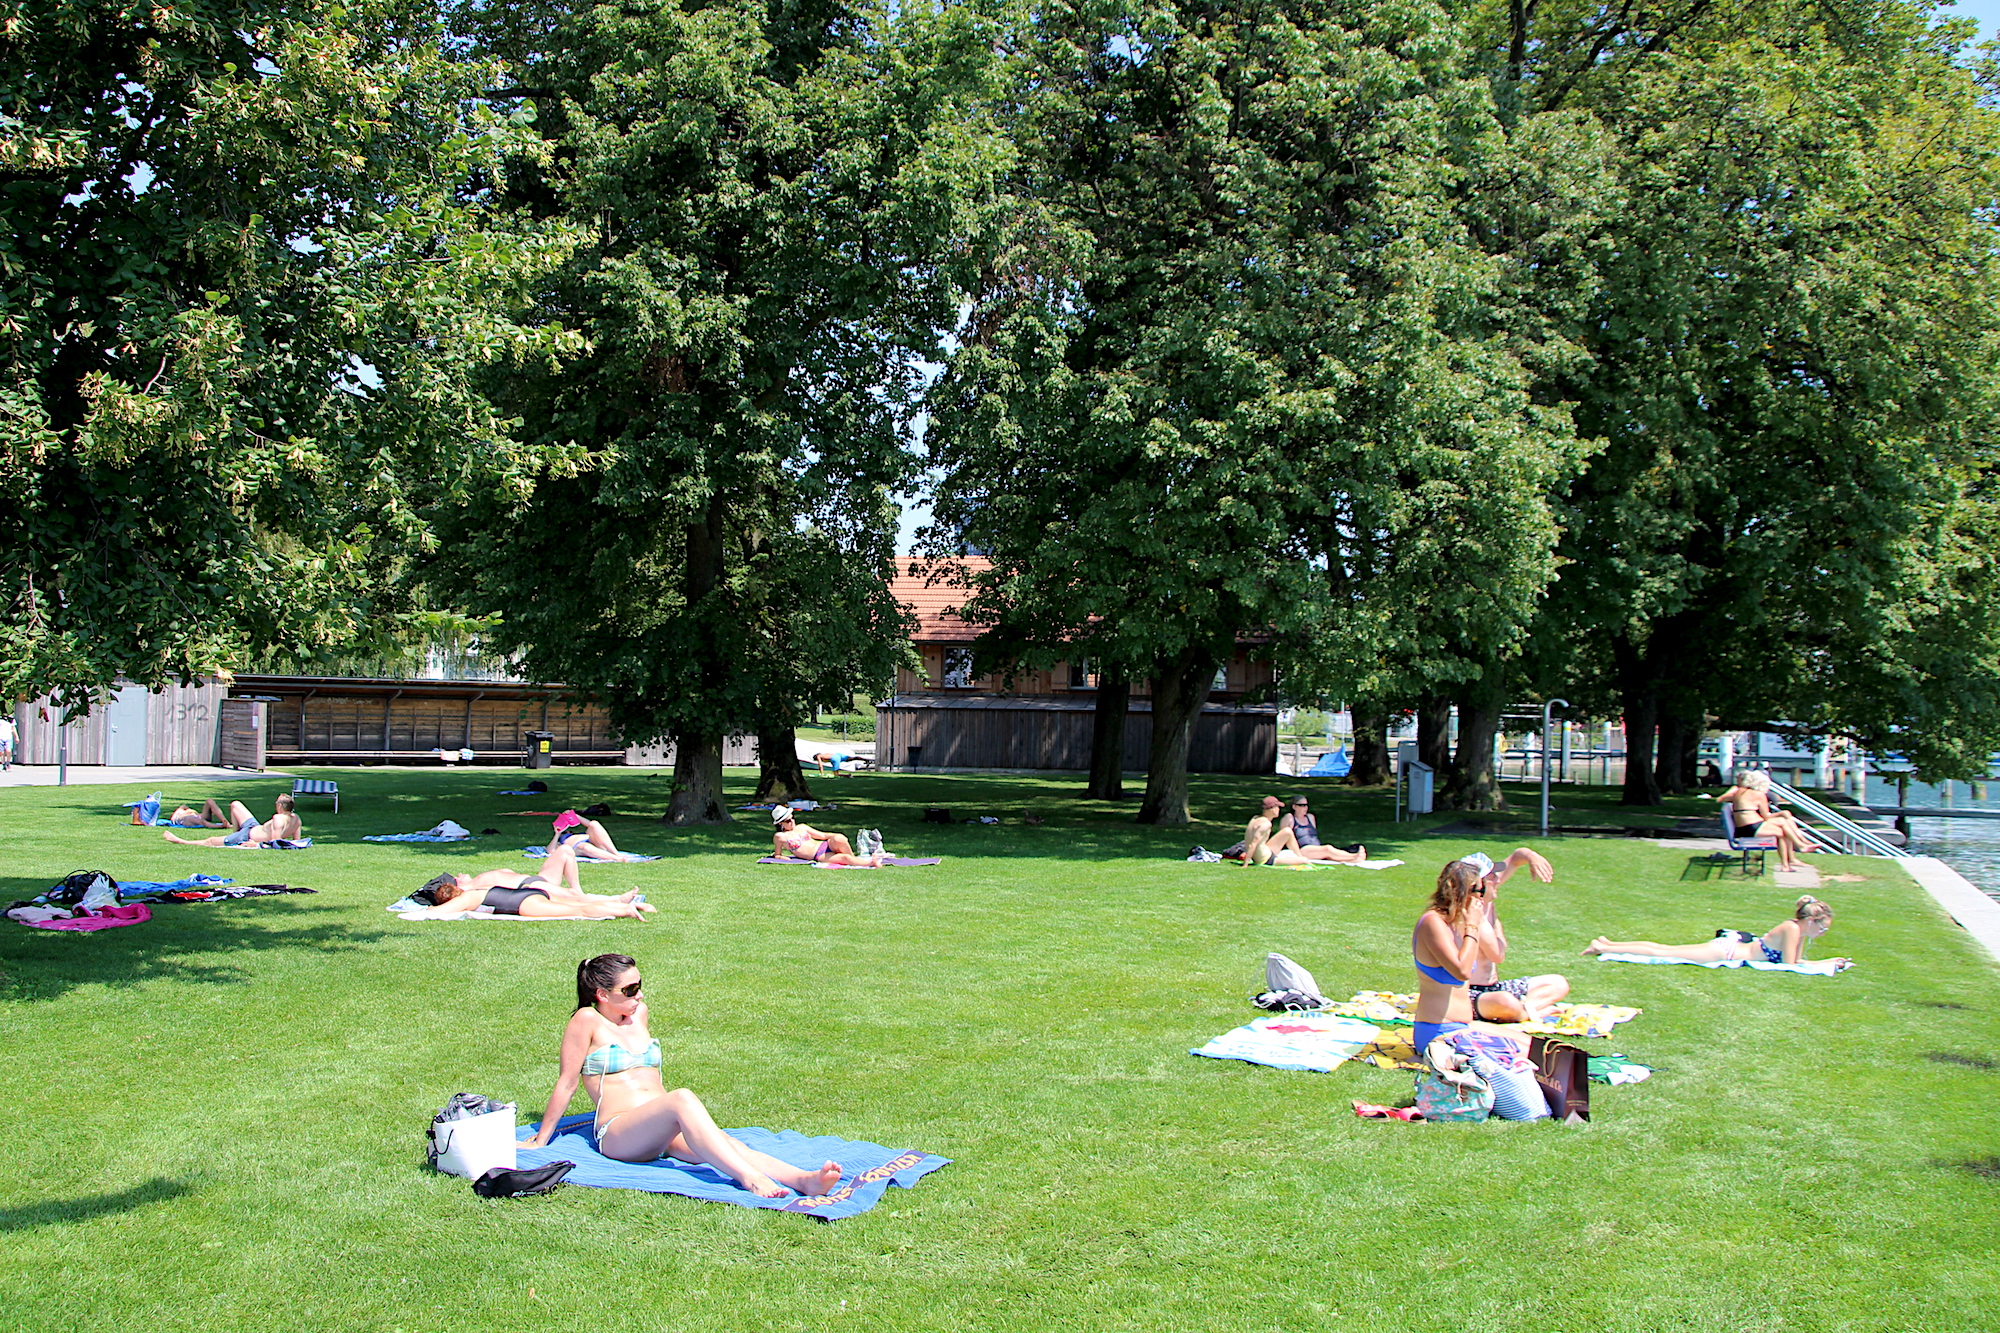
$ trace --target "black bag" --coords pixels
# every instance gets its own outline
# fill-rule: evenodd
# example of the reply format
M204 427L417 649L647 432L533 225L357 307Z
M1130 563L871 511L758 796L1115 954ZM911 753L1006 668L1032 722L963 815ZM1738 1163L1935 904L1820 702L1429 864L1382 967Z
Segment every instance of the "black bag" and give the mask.
M924 810L921 817L921 823L951 824L953 821L948 809L929 807Z
M70 874L43 896L49 904L67 906L79 903L100 879L108 883L115 896L119 883L106 872L79 870Z
M610 816L613 812L608 803L600 802L583 808L579 813L587 818L601 818Z
M534 780L527 783L523 790L533 793L546 793L549 789L546 782L539 780Z
M572 1161L560 1160L538 1168L509 1170L497 1167L488 1170L471 1184L474 1191L483 1198L511 1198L550 1193L576 1165Z

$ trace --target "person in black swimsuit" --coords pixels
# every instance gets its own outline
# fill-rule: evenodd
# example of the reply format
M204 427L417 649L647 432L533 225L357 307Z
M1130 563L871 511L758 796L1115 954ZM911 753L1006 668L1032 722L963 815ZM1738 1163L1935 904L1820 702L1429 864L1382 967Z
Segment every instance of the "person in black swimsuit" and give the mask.
M1292 797L1287 811L1279 821L1273 837L1289 830L1294 848L1303 859L1342 862L1366 860L1366 848L1359 843L1337 848L1324 844L1320 837L1315 820L1309 811L1308 799L1303 793Z
M497 914L533 917L577 916L642 918L656 909L642 901L637 890L615 896L588 895L582 892L573 854L561 846L550 852L539 873L529 874L503 868L472 875L445 872L426 883L416 896L430 899L432 913L442 916L487 911Z

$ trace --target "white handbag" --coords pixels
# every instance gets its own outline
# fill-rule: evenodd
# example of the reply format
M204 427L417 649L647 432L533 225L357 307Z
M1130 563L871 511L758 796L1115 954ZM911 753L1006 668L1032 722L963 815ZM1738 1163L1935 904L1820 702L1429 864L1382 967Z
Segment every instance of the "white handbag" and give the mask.
M516 1109L515 1104L503 1104L486 1113L463 1115L455 1119L436 1118L430 1129L430 1156L435 1170L475 1180L494 1167L517 1170Z

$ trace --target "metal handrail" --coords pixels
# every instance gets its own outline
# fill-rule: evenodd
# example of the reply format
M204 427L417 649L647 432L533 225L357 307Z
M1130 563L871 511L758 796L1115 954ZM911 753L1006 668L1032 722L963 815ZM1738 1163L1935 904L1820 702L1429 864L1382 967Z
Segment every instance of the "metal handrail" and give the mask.
M1773 779L1769 788L1788 802L1803 809L1828 825L1844 845L1837 850L1859 855L1861 850L1877 855L1897 859L1908 859L1912 854L1888 843L1851 820L1794 788ZM1809 833L1824 835L1826 830L1807 828Z

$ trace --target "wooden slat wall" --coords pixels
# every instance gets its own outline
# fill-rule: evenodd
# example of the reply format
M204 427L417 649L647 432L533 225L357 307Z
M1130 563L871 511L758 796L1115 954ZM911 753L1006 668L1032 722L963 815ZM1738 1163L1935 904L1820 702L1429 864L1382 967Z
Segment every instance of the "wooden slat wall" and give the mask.
M921 747L918 765L925 768L1087 769L1089 763L1093 713L1082 710L963 708L885 708L878 711L878 759L883 765L909 765L909 747ZM1270 714L1204 713L1198 717L1190 748L1191 772L1268 773L1274 770L1277 750L1275 716ZM1124 765L1127 770L1144 770L1151 759L1151 713L1134 711L1127 716Z
M220 722L219 705L227 689L218 683L209 682L186 687L171 685L150 697L147 718L146 756L148 765L207 765L217 763Z
M262 772L265 765L265 713L272 705L248 699L223 699L218 708L220 718L219 761L223 766Z
M20 732L20 751L17 762L33 765L58 763L59 741L62 729L56 726L62 711L44 697L16 706L15 716ZM103 710L98 710L88 717L73 722L68 729L68 763L80 765L102 765L104 756L105 720Z
M521 751L526 730L553 731L555 752L620 749L607 712L600 707L552 702L471 699L468 729L468 701L427 695L385 696L346 696L324 693L284 699L270 706L269 746L274 750L423 752L468 747L483 753Z

